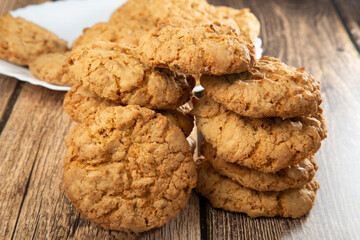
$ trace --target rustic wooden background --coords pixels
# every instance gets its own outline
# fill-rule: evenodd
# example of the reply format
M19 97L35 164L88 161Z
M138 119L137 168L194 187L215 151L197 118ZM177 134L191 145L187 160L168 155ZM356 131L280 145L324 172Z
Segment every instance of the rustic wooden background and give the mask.
M210 0L212 4L231 6L237 8L250 7L262 23L261 36L263 43L264 55L278 57L289 64L299 67L304 66L321 81L324 108L328 126L329 136L316 156L320 167L317 176L321 184L314 209L306 217L294 220L290 219L270 218L251 219L242 214L237 214L213 209L206 199L200 198L194 192L188 205L178 216L163 227L140 235L128 235L120 232L106 231L82 218L65 195L62 183L62 160L64 153L64 137L73 123L62 109L63 92L57 92L18 81L12 78L0 75L0 239L110 239L114 238L167 239L354 239L360 239L360 96L360 28L360 1L356 0L248 0L230 1ZM0 14L29 4L40 3L45 0L0 0Z

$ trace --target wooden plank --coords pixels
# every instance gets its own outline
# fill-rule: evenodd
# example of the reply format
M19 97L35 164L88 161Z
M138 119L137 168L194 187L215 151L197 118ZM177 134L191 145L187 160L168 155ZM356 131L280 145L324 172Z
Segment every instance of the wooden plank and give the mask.
M21 90L21 85L16 79L12 79L12 78L0 75L0 134L6 124L7 120L11 113L12 109L12 107L16 101L17 97Z
M1 158L0 167L0 179L2 179L0 184L1 188L0 193L0 222L2 223L0 226L0 238L5 239L11 237L13 229L15 228L17 214L21 204L21 198L24 193L26 184L26 177L21 179L13 179L11 175L23 175L25 170L22 168L27 164L21 164L15 168L10 167L14 164L14 158L5 158L5 156L11 156L10 149L18 150L11 145L11 141L5 141L6 137L5 134L0 136L0 160ZM22 85L15 79L0 74L0 117L1 121L0 125L1 131L6 125L7 121L10 116L13 107L21 91ZM33 3L45 2L42 0L23 0L15 1L5 0L0 2L0 16L6 13L10 10L14 9ZM11 138L14 132L10 132L9 138ZM18 182L22 183L25 182L22 187ZM16 130L21 130L22 125ZM29 156L21 155L25 158ZM19 172L15 171L19 168Z
M360 25L359 27L360 21L360 5L358 0L333 0L336 9L342 20L353 43L356 47L359 52L360 52Z
M330 0L313 1L309 0L303 1L263 0L243 1L215 1L209 1L218 5L226 5L238 8L249 6L262 22L261 36L263 40L264 55L279 57L288 64L300 67L305 66L307 70L321 80L323 99L323 104L329 132L329 136L317 156L318 164L320 168L317 174L321 187L316 200L316 205L309 215L300 219L261 218L257 219L251 219L242 214L213 209L206 199L200 199L200 206L207 206L201 209L201 219L208 219L202 234L203 239L277 239L281 238L290 239L360 239L360 234L358 230L360 209L359 205L353 201L360 198L360 189L356 187L359 183L359 178L356 169L360 169L358 158L360 152L357 145L360 141L360 88L358 81L360 61L359 56L349 38L345 29Z
M52 182L52 171L61 172L61 168L53 169L37 169L38 164L37 159L42 158L53 164L61 159L63 152L63 145L62 140L71 123L70 119L64 114L61 108L64 93L60 92L55 92L36 86L26 84L20 94L9 119L0 137L0 161L0 190L0 218L2 223L0 226L0 239L7 239L11 237L18 223L18 218L25 200L30 188L30 177L36 175L39 171L43 171L46 176L42 179L42 183L35 186L36 191L43 192L42 188L48 184L53 187ZM25 227L31 229L36 225L30 224ZM47 202L51 199L45 199Z

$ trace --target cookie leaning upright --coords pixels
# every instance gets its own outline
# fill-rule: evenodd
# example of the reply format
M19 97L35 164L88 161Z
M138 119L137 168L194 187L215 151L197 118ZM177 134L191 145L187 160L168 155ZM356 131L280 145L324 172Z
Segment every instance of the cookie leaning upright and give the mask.
M250 40L239 35L230 27L214 22L216 23L184 28L161 24L153 31L140 40L139 45L139 52L142 57L143 61L152 66L170 68L171 70L189 74L211 74L220 75L228 73L242 72L247 70L253 65L255 58L255 49Z
M19 65L27 66L35 57L48 53L57 53L55 52L63 53L67 51L68 49L66 41L59 38L53 33L41 27L36 24L19 17L15 18L8 14L0 17L0 58Z
M66 155L64 161L64 182L67 195L84 217L98 224L107 229L138 232L146 231L152 228L161 226L177 215L180 210L186 205L192 190L196 185L197 178L196 169L188 143L179 128L175 127L167 118L148 109L133 105L125 106L110 107L96 114L95 118L74 127L66 138Z
M73 49L69 58L69 70L71 75L74 80L88 88L102 98L126 105L129 104L134 104L154 109L174 109L188 101L191 95L191 91L195 84L193 77L163 69L150 67L141 61L137 54L136 48L109 42L96 42Z

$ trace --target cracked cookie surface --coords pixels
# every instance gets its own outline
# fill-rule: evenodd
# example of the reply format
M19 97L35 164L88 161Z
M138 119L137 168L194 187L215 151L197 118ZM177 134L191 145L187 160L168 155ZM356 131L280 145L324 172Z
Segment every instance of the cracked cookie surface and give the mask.
M153 68L143 63L137 56L136 48L109 42L96 42L76 48L72 51L69 60L69 65L70 75L79 83L88 88L102 98L126 105L129 104L134 104L153 109L173 109L182 105L189 100L195 81L193 77L167 70L169 69Z
M171 70L189 74L212 74L219 75L228 73L241 72L248 70L253 64L255 57L255 51L254 47L248 40L236 34L232 28L218 23L189 27L184 28L167 25L160 25L153 31L140 40L139 45L139 52L145 62L150 65L157 67L171 68Z
M160 8L166 3L162 0L129 0L113 12L110 18L109 23L115 25L130 22L135 22L139 25L146 26L155 27L157 23L157 17L156 13L158 13Z
M97 112L101 111L109 107L120 106L116 103L108 100L103 99L85 87L80 84L77 84L70 89L66 94L64 98L63 108L69 115L73 120L77 122L81 122L88 121L88 119L94 119Z
M288 118L313 114L317 112L321 101L320 83L312 76L305 72L305 68L295 68L287 65L272 57L263 57L248 71L243 73L219 76L206 75L202 75L201 80L201 84L205 89L205 95L224 105L229 109L241 115L255 118L272 117Z
M125 22L137 22L139 25L148 27L148 29L155 28L159 22L167 22L174 26L180 27L183 26L192 26L200 24L209 24L218 21L235 29L239 34L238 26L234 19L230 17L222 11L218 11L214 6L208 4L206 0L129 0L112 14L110 21L111 24L121 24Z
M218 6L215 10L226 15L227 16L232 18L236 22L237 26L239 29L240 33L245 35L251 39L253 41L257 38L260 33L260 23L254 14L252 13L251 12L249 8L237 9L232 8L224 6Z
M74 81L70 78L68 71L68 59L70 52L64 53L53 53L45 54L41 55L30 62L29 67L30 72L33 76L42 80L49 83L60 85L70 86L74 85Z
M210 144L203 140L201 146L201 152L210 163L215 170L222 175L227 177L245 187L259 191L281 191L292 188L298 188L302 187L314 178L317 168L318 168L313 157L305 159L298 164L284 168L274 173L266 173L253 169L241 166L237 164L227 162L222 158L217 156L217 152Z
M174 110L160 110L156 111L158 112L166 117L177 126L181 129L185 136L186 137L188 137L191 133L193 129L194 125L194 117L185 111L180 107Z
M59 38L53 33L43 28L36 24L19 17L15 18L9 14L0 17L0 58L19 65L27 66L35 58L43 54L58 52L63 53L67 51L68 49L66 41Z
M298 218L303 216L311 210L314 204L316 193L320 186L316 179L314 179L303 187L295 189L290 189L278 192L263 192L257 191L244 187L228 178L223 176L216 172L209 162L206 161L198 165L198 182L197 191L209 200L213 207L217 208L221 208L228 211L245 213L251 217L271 217L278 216L283 217Z
M119 23L115 25L107 22L101 22L103 23L98 23L93 26L89 28L84 29L82 34L75 40L73 44L73 48L79 46L88 44L92 42L105 41L113 42L121 44L138 45L138 42L141 36L145 35L147 29L142 25L140 25L135 22L126 22Z
M79 84L77 84L71 88L65 96L64 101L63 108L75 122L83 122L88 120L86 119L94 119L97 112L101 111L108 107L117 106L120 105L109 100L103 99L92 92L85 87ZM194 124L194 120L192 116L188 113L184 111L180 108L173 110L159 110L157 111L166 117L182 130L185 136L189 136L193 128Z
M84 217L107 229L138 232L146 231L152 228L161 226L177 215L180 210L186 205L192 190L196 185L197 178L196 167L191 154L188 143L179 128L175 127L167 118L148 109L133 105L125 106L110 107L96 114L94 119L77 125L71 130L66 138L65 143L67 148L64 160L64 184L67 195Z
M321 145L321 140L325 138L327 134L321 114L316 117L305 117L283 120L279 118L264 118L262 119L243 117L233 112L228 110L222 105L207 97L202 97L190 113L196 117L196 124L206 140L217 150L217 155L229 162L256 169L263 172L275 172L290 165L294 165L315 154Z

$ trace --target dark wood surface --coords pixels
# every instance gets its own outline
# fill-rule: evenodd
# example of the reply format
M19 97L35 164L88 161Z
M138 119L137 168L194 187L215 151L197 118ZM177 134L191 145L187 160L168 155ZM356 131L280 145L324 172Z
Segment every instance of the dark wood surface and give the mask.
M161 228L139 235L132 235L111 231L106 231L82 218L66 197L62 183L62 160L64 153L64 137L73 123L62 109L63 92L57 92L18 81L9 77L0 75L0 235L0 239L110 239L114 238L171 239L360 239L360 146L360 70L359 43L360 0L306 0L302 1L288 0L255 0L229 1L211 0L212 4L231 6L237 8L250 7L260 20L264 55L278 57L290 65L299 67L303 66L321 81L324 108L329 132L329 136L316 156L320 168L316 175L321 184L313 210L306 217L299 219L264 218L252 219L243 214L239 214L213 209L206 199L199 198L194 191L187 207L175 218ZM0 13L3 14L10 10L43 0L0 0Z

